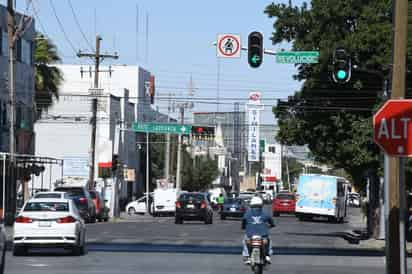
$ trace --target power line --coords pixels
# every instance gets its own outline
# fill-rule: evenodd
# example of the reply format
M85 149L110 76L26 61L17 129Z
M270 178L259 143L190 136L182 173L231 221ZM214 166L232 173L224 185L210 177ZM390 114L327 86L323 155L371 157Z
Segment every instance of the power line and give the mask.
M76 54L76 49L71 41L68 36L61 21L60 20L57 14L56 9L54 5L53 0L49 0L51 6L55 17L62 32L66 40L69 44L75 54Z
M92 45L85 34L82 28L80 23L79 22L78 18L74 10L71 0L68 0L68 3L71 9L72 14L77 25L77 26L81 33L83 37L83 38L91 50L93 53L94 51L93 47Z
M40 27L45 35L47 34L46 30L41 20L40 19L38 12L34 4L34 3L33 1L32 6L33 14L36 19L37 22L39 23Z

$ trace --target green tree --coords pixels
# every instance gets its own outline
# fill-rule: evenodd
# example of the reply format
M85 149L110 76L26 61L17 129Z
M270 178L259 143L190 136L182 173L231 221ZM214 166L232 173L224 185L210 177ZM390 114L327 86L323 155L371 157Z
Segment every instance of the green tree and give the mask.
M339 1L313 0L310 8L306 3L299 7L282 4L270 4L265 11L270 17L276 18L272 40L274 44L286 41L292 43L293 50L320 50L319 64L311 65L303 64L298 66L298 72L295 78L304 81L303 88L284 104L280 104L274 109L280 128L278 139L284 144L290 145L294 144L303 145L307 143L317 162L332 164L336 168L343 168L351 175L356 185L362 185L365 171L369 169L377 170L379 166L379 149L373 144L371 116L374 108L379 101L384 77L372 77L362 72L375 71L385 74L391 59L391 1L384 0L366 1L351 0L347 1ZM328 78L330 61L334 49L340 46L345 47L352 55L354 64L359 68L350 84L343 87L334 86ZM365 102L355 97L366 97ZM344 100L340 99L337 95L342 96Z
M59 96L59 88L63 80L62 72L53 64L55 64L61 61L54 43L50 39L39 33L37 33L35 43L34 59L35 69L35 102L39 116L52 105L54 100L58 100Z
M152 177L153 179L157 179L164 178L165 158L165 148L166 144L165 135L157 134L150 134L150 158Z
M287 157L283 157L282 162L282 180L284 187L288 188L288 182L293 183L299 176L302 172L304 165L302 164L294 158ZM288 173L289 171L289 175L288 177ZM290 180L289 182L287 181Z
M206 156L197 156L193 159L188 152L184 151L183 153L182 178L182 189L189 191L203 191L209 188L213 181L217 178L218 174L218 170L217 161Z
M274 110L280 129L278 136L279 141L287 145L308 145L316 161L330 165L337 169L344 169L358 187L364 188L366 175L376 180L380 164L380 149L373 143L372 132L372 114L382 100L382 89L384 81L388 79L392 50L392 1L386 0L361 1L357 0L340 1L336 0L312 0L310 6L305 3L299 7L288 4L270 4L264 12L271 18L275 18L274 31L271 39L273 43L290 42L293 50L299 51L308 50L320 51L319 64L302 64L297 66L298 72L294 77L303 81L302 89L298 91L285 102L279 102ZM352 80L346 85L337 86L330 82L331 58L336 47L343 47L351 54L353 66ZM376 198L378 193L377 182L372 182L371 196ZM376 209L376 200L371 208Z

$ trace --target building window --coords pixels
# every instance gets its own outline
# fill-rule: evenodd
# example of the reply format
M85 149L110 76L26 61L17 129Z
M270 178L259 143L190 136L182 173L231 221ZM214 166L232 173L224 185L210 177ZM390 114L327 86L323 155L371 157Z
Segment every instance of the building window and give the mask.
M3 45L3 32L1 27L0 29L0 55L4 55L3 52L4 52Z
M269 152L272 153L276 153L276 147L274 146L270 146L269 148Z
M0 41L1 39L0 49L1 47L1 55L6 56L8 56L8 39L7 32L5 32L2 30L0 30L1 37Z
M3 103L3 110L2 108L3 113L2 117L3 121L3 125L6 125L7 123L7 104L5 103Z
M26 64L32 65L32 43L28 41L23 39L21 43L21 61Z
M16 60L19 62L23 61L22 60L22 39L18 39L16 43Z
M3 116L2 118L3 112L3 105L0 101L0 126L4 125L3 124Z

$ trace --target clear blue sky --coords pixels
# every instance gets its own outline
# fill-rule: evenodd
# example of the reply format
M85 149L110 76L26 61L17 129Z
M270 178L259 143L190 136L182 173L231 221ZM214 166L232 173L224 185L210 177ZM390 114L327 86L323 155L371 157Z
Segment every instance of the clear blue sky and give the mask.
M102 45L103 51L118 51L120 58L117 63L128 64L139 64L147 68L156 75L157 92L163 95L172 92L186 96L190 77L192 75L197 97L216 97L217 75L217 64L216 51L212 44L218 33L234 33L242 35L242 41L246 46L248 33L257 30L264 34L265 48L278 49L282 46L272 46L270 39L274 20L263 14L264 8L272 1L260 0L247 1L233 0L212 0L204 1L174 0L71 0L75 12L85 34L93 45L96 32L103 37ZM291 79L295 71L294 66L276 64L273 56L265 56L262 66L258 69L249 69L244 51L241 59L229 59L221 60L220 94L222 98L239 98L235 100L221 100L230 104L221 105L220 110L232 110L234 101L244 103L249 90L261 90L266 104L273 105L278 98L285 98L296 90L301 84ZM77 59L72 49L62 33L49 0L32 0L40 21L35 23L38 30L46 33L57 45L64 58L64 63L78 63L87 61ZM83 38L72 13L68 0L53 0L57 14L76 50L88 50L88 45ZM148 62L146 62L145 29L146 14L149 14L149 39ZM217 111L216 105L196 104L195 111ZM266 107L262 123L274 123L270 107ZM138 5L139 11L139 32L138 47L136 47L136 9ZM26 0L17 0L18 11L25 11ZM293 4L300 5L302 1L294 0ZM161 104L161 111L165 111L164 104ZM7 0L0 0L0 3L5 4ZM28 14L33 14L32 7ZM282 47L288 48L288 44Z

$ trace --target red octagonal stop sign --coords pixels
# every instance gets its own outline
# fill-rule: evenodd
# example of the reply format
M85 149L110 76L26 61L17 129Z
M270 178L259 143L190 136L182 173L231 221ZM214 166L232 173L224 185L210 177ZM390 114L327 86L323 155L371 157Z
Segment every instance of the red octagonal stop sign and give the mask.
M374 140L388 155L398 157L412 157L412 100L388 100L373 117L374 136Z

